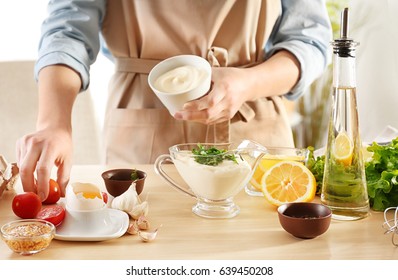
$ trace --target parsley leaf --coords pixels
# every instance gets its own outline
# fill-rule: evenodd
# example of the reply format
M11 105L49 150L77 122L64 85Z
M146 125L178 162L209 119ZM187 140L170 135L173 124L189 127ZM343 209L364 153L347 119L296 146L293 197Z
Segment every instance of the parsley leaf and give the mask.
M314 155L314 147L310 146L307 149L309 150L308 159L307 157L306 165L310 170L313 174L316 180L317 187L316 192L317 196L321 194L321 190L322 188L324 171L325 157L324 155L316 157L316 159Z
M233 161L236 163L238 163L234 154L227 154L228 151L224 149L219 149L213 146L208 148L207 148L200 144L197 144L198 148L196 149L192 149L192 152L195 156L195 161L203 165L216 166L223 162L224 160L228 160Z

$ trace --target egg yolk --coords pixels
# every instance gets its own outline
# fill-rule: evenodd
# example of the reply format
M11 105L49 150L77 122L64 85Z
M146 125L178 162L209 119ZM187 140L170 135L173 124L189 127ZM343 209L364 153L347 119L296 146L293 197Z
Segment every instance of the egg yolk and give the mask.
M81 192L82 196L87 199L92 199L97 198L102 199L100 193L96 192Z

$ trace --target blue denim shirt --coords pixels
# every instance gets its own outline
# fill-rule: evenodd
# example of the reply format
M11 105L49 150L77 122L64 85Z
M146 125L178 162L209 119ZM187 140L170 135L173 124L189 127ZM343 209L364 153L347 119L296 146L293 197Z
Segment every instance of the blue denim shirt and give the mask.
M103 43L100 36L101 26L105 13L105 0L88 0L84 1L70 0L51 0L48 6L49 17L42 23L42 35L39 45L38 59L35 66L35 76L37 80L39 70L46 66L54 64L65 64L72 68L80 74L82 81L82 90L88 89L90 78L89 73L90 65L94 63L101 47L106 55L110 55ZM325 0L282 0L282 12L265 47L267 55L266 59L274 54L277 50L285 49L294 54L301 64L301 75L299 81L292 91L286 94L287 98L293 100L298 98L304 91L324 70L330 62L329 45L332 33L330 22L326 8Z

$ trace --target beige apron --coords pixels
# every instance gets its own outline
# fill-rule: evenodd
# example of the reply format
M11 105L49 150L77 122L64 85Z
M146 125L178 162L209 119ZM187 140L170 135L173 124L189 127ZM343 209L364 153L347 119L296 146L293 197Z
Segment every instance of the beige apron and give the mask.
M263 98L254 102L246 102L233 119L216 125L207 126L202 124L175 120L168 112L148 86L147 81L148 73L154 65L163 59L180 54L194 54L204 57L214 66L246 67L261 62L264 56L263 48L281 11L280 0L113 0L107 2L107 12L101 29L108 47L115 58L115 72L109 85L109 96L104 126L106 155L105 162L109 164L153 163L159 154L168 153L168 147L178 143L191 142L236 142L245 139L254 140L264 145L277 146L293 146L293 137L284 105L281 97Z

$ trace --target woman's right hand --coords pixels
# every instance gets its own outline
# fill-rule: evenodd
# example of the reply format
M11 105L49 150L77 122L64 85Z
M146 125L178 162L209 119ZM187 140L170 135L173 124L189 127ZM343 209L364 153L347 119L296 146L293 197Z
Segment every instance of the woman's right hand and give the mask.
M24 191L29 191L37 193L43 202L47 198L49 191L49 182L53 167L57 167L57 178L56 180L60 187L62 196L64 195L66 186L69 182L70 172L72 164L73 149L72 134L68 129L54 128L47 128L24 136L19 139L16 144L17 162L20 172L20 177Z

